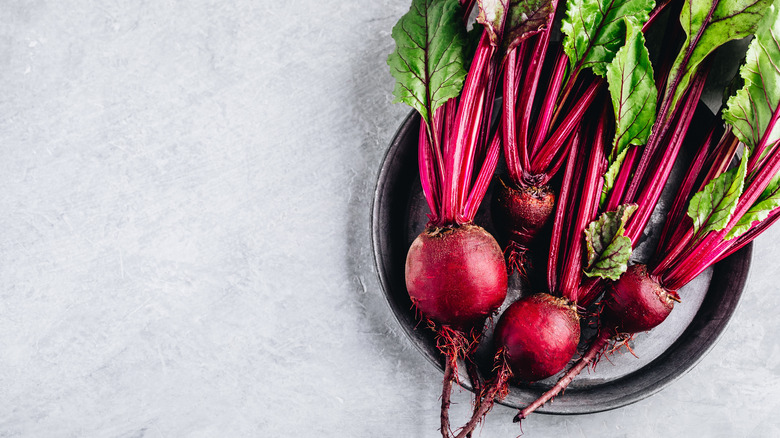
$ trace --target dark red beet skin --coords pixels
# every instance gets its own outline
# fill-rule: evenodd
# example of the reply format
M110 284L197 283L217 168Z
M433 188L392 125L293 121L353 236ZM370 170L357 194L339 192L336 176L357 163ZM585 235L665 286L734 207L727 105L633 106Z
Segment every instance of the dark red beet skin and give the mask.
M492 209L493 219L496 226L503 238L527 247L550 220L555 206L555 195L548 187L536 187L532 186L515 189L507 186L500 178L497 190L493 198Z
M603 319L607 325L613 325L619 333L635 333L650 330L665 320L672 310L674 305L674 301L678 300L677 294L666 290L659 283L648 276L647 267L642 264L636 264L629 267L625 273L616 282L612 283L609 296L605 301Z
M494 337L497 349L503 348L513 374L513 378L520 381L537 381L551 376L563 369L575 354L580 336L579 317L574 306L563 299L548 294L540 293L520 299L508 307L497 324Z
M405 270L406 285L412 302L425 316L439 323L461 328L480 322L497 310L504 300L507 292L507 271L502 251L492 235L477 225L465 225L454 228L429 229L420 234L412 244L407 255Z

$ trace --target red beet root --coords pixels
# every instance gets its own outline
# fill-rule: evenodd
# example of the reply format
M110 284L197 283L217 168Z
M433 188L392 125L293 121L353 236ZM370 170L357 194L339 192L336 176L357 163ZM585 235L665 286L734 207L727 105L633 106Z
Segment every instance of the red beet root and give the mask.
M412 244L407 255L405 274L407 289L413 304L429 319L441 325L437 330L437 345L445 359L444 376L442 392L441 427L442 436L448 437L450 432L448 412L449 408L451 387L457 375L457 358L470 359L482 329L474 329L496 311L506 297L508 277L505 262L499 245L491 235L479 226L468 224L459 227L429 228L422 232Z
M648 276L646 265L636 264L629 267L619 280L613 283L604 307L603 320L606 325L613 325L617 332L631 334L649 330L653 328L665 320L673 308L675 301L679 301L677 294L666 290L656 281Z
M527 250L550 220L555 206L555 196L548 186L539 187L529 186L516 189L508 186L499 178L500 183L493 198L492 207L493 220L506 246L506 252L509 268L518 271L524 276L527 270L525 265L530 262L526 254Z
M540 293L522 299L514 303L502 314L495 331L495 341L499 350L503 349L514 379L521 381L536 381L552 376L564 368L576 351L580 335L579 319L575 307L563 299Z
M620 334L625 336L652 329L665 320L673 309L674 302L680 300L675 292L666 290L655 280L649 277L646 265L636 264L629 267L625 273L608 289L604 307L601 317L601 325L599 333L588 349L578 361L554 386L516 416L514 421L520 421L564 390L573 379L588 365L595 362L613 336Z
M532 243L534 239L549 221L552 215L555 204L555 196L548 186L540 187L530 186L517 189L509 187L500 179L501 183L493 200L492 210L494 222L499 230L504 234L507 240L526 247Z
M501 249L493 237L481 227L473 225L465 225L460 227L427 229L416 238L408 252L405 269L407 289L413 303L425 316L438 323L462 329L478 323L495 312L505 299L507 290L507 273Z

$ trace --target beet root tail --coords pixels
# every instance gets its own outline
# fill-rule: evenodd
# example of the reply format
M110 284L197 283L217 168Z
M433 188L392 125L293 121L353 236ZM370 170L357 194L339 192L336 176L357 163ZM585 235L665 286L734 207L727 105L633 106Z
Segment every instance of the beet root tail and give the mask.
M532 413L540 407L565 390L571 382L583 369L596 360L607 344L611 336L609 330L602 330L597 337L583 355L571 369L550 389L532 403L523 409L514 417L513 421L517 423L528 417Z
M451 402L451 394L453 381L455 380L454 375L454 368L452 364L453 360L447 357L445 364L445 368L442 388L441 403L441 412L440 416L441 432L443 438L449 438L451 435L451 431L449 417L449 409Z
M495 361L495 367L496 375L479 392L475 392L476 399L472 416L468 422L461 428L455 438L466 438L471 437L472 433L493 407L496 401L502 400L508 393L508 382L512 375L511 370L506 360L503 349L496 354Z
M442 386L440 419L441 433L443 438L448 438L452 436L452 432L449 417L449 410L451 402L451 394L454 382L458 382L458 359L468 359L473 353L478 343L479 332L472 331L468 333L453 329L445 325L435 328L435 323L429 321L430 326L437 330L437 347L444 357L444 376Z
M504 252L507 264L508 273L517 272L523 280L528 280L528 273L532 269L527 247L514 241L510 241L507 246Z

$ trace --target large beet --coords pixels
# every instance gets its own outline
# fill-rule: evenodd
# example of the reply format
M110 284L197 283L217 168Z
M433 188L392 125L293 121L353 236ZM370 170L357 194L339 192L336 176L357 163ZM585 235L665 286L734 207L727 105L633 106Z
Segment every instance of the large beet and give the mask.
M495 312L505 299L507 291L507 270L500 247L493 237L481 227L474 225L465 225L460 227L429 229L420 234L412 244L407 255L405 270L406 284L412 302L425 316L441 324L462 328L481 321Z

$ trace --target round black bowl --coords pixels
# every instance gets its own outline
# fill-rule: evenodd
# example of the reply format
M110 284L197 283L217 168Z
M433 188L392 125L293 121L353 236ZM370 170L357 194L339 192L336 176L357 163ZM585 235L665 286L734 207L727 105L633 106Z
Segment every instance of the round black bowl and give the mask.
M679 292L683 299L664 323L652 331L636 335L631 347L638 357L624 353L617 353L600 362L594 371L580 375L563 394L542 408L538 412L561 414L581 414L614 409L640 400L657 392L691 369L713 346L725 328L737 305L745 283L750 265L752 246L748 246L709 269ZM419 116L410 114L396 133L381 167L374 197L371 227L375 260L382 290L397 320L414 345L433 364L443 370L443 365L435 345L434 334L417 320L405 287L404 274L405 257L410 244L425 226L427 209L419 181L416 152L419 124ZM509 394L501 403L518 408L528 405L555 382L557 375L545 380L524 386L512 386ZM491 360L491 329L489 325L477 357L482 373L489 372ZM510 288L505 306L526 292L519 281L510 281ZM474 221L492 232L489 210L482 208ZM483 205L489 205L491 194L489 190ZM641 244L635 253L641 258Z

